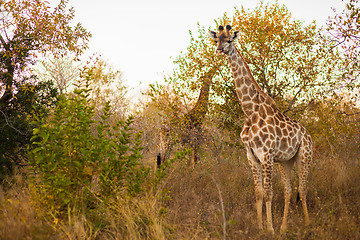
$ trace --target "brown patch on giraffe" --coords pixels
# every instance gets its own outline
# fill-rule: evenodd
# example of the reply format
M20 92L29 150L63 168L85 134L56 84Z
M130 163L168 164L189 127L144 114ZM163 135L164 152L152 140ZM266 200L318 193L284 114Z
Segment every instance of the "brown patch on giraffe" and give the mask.
M240 77L236 77L236 79L234 76L235 86L240 88L242 86L242 82Z
M251 86L252 84L252 82L248 76L244 77L244 84L248 86Z
M272 125L268 125L267 128L269 132L270 133L274 135L275 135L275 131L273 126Z
M278 126L279 126L280 123L278 118L276 117L275 116L274 121L275 125Z
M279 121L283 121L284 119L283 114L281 112L277 112L275 115L275 116Z
M280 149L281 151L285 151L287 149L288 143L288 138L282 138L280 142Z
M280 128L285 128L286 125L285 122L281 121L280 124Z
M257 114L253 114L251 119L251 123L254 124L256 124L258 122L259 118Z
M293 131L289 131L289 135L292 139L295 135L295 132Z
M268 139L269 135L265 133L263 133L262 130L259 134L260 137L263 142L267 141L265 140Z
M272 117L268 117L266 121L267 124L271 125L271 126L275 124L274 119Z
M266 126L265 126L260 130L264 133L268 133L268 130Z
M245 103L247 104L243 104L243 109L245 113L252 112L253 108L253 103Z
M255 88L252 86L250 86L249 89L249 93L250 97L252 97L253 98L256 94L257 93Z
M260 117L259 123L260 124L258 124L261 129L265 124L265 121L261 118Z
M265 106L265 108L268 116L269 115L271 116L274 115L274 111L272 107L268 105Z
M254 109L255 112L259 111L259 104L255 104Z
M245 96L243 96L242 101L244 102L251 101L251 98L247 95Z
M288 136L288 131L285 127L284 129L282 129L283 136L286 136L284 137Z
M259 130L259 128L255 125L253 125L251 129L253 134L256 134Z
M233 78L236 79L238 78L239 74L236 70L236 73L234 70L233 74Z
M248 75L248 71L247 71L246 67L242 67L242 71L243 75Z
M266 113L264 108L261 104L259 110L259 115L262 119L266 119L267 115L266 117Z
M243 86L242 90L241 90L243 95L247 95L248 93L248 88L244 87Z
M276 135L281 136L282 133L280 128L279 128L277 125L275 129L276 131Z
M253 140L257 148L260 148L262 146L262 142L258 136L255 136Z

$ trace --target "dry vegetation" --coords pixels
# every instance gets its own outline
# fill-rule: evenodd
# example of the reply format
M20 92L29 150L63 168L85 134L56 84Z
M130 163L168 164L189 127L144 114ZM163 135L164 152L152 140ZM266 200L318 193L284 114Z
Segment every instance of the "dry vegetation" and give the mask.
M212 156L205 156L202 162L193 170L180 161L175 162L166 170L168 175L155 187L150 191L134 198L116 198L111 204L100 206L93 215L100 220L102 225L97 225L96 221L79 216L71 216L68 220L59 222L43 215L42 211L32 204L31 196L27 188L25 179L20 173L14 178L8 180L8 188L2 188L0 194L0 239L226 239L360 239L360 185L360 163L353 155L359 156L359 150L345 154L341 146L338 152L332 153L322 150L316 150L314 162L309 179L308 202L311 219L311 225L305 228L301 205L296 203L296 191L293 192L288 232L283 235L278 235L284 203L283 189L278 171L274 172L274 193L273 208L274 226L277 233L273 236L257 229L255 207L255 202L252 177L244 155L240 152L233 149L226 149L219 158L220 162ZM297 176L293 173L293 186L297 186ZM205 146L203 154L210 151Z

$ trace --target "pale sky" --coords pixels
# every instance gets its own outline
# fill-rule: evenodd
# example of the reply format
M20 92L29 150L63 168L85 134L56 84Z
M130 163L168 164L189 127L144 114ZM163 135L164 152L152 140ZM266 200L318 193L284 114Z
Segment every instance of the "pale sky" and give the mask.
M164 74L170 74L174 66L171 57L175 58L181 51L185 51L190 42L189 29L196 33L198 21L202 26L214 26L214 20L222 16L226 11L230 17L234 12L234 7L240 8L242 4L246 8L254 9L258 4L258 0L237 1L231 0L153 0L70 0L69 5L75 7L75 22L81 22L86 29L91 32L93 36L90 40L90 45L89 53L100 53L115 68L123 72L126 85L135 91L146 88L149 83L162 82ZM286 6L295 18L308 24L315 20L318 26L323 25L329 16L335 15L331 8L343 9L345 3L340 0L279 0L278 3ZM51 0L50 3L55 3L59 0ZM274 0L263 1L273 3Z

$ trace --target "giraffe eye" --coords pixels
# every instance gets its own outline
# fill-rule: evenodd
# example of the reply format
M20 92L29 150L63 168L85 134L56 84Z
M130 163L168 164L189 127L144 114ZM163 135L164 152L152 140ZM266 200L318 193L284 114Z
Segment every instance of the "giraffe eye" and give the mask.
M226 41L229 43L233 42L229 40L230 41Z

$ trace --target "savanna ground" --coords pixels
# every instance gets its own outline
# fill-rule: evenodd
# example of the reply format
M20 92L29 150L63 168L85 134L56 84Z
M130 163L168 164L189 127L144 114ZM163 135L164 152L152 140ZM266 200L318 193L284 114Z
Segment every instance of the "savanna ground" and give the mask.
M335 154L324 150L315 149L314 163L309 177L308 192L308 205L312 224L305 226L301 205L296 203L296 188L297 178L293 171L293 196L291 200L291 213L289 219L289 229L285 235L279 235L284 203L283 190L279 172L275 171L273 181L274 196L273 200L274 236L257 229L254 190L251 172L243 152L235 149L226 148L216 155L208 153L212 150L204 146L203 151L203 160L194 170L181 161L175 162L166 170L168 175L156 186L152 187L150 191L133 198L125 199L121 198L115 199L111 205L103 206L96 209L96 215L108 224L103 228L81 216L71 215L65 221L57 222L47 216L34 205L23 175L19 172L15 177L8 180L9 188L1 188L0 203L0 239L148 239L338 239L360 239L360 233L360 184L360 164L357 158L359 151L355 145L350 153L339 147L335 149ZM152 166L155 158L150 156L145 160Z

